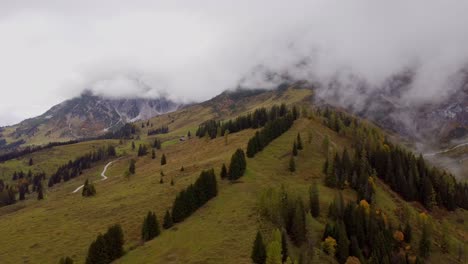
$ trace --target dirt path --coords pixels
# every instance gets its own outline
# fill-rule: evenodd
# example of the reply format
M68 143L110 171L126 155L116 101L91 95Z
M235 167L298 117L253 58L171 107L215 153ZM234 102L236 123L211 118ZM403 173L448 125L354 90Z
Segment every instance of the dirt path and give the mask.
M99 182L107 180L108 178L105 174L109 166L115 162L119 160L119 159L112 161L107 164L104 168L101 174L101 179L95 182ZM82 185L80 186L73 191L72 193L75 193L81 190L84 186L85 185Z

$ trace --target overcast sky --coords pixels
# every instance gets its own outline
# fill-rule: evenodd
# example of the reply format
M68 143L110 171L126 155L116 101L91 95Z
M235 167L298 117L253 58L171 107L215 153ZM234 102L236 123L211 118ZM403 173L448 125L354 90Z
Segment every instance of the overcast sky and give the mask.
M364 0L337 1L331 0L269 1L156 1L82 0L78 1L0 0L0 125L12 124L26 118L41 114L53 105L79 94L86 88L98 94L117 97L154 97L162 93L179 100L202 100L207 99L226 89L235 87L244 79L243 85L255 87L272 85L251 71L261 65L272 71L288 72L296 78L325 81L338 72L351 72L372 84L377 84L397 72L409 67L417 69L417 80L407 98L430 100L450 90L447 81L466 65L468 54L468 1L457 0L425 1L396 0L386 1ZM306 68L298 68L296 63L307 58L309 62Z

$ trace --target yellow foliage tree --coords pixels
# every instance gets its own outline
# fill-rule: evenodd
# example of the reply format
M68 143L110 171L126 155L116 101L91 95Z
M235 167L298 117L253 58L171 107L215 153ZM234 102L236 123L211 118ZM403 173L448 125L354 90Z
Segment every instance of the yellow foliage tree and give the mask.
M370 212L370 206L368 202L364 199L362 200L361 200L359 204L361 208L362 207L364 209L366 214L368 215Z
M393 235L394 239L399 243L403 242L404 240L404 234L400 231L395 231Z
M345 264L359 264L361 263L359 259L357 257L353 256L349 256L346 261Z
M324 251L325 252L329 255L332 256L334 256L336 251L337 244L336 240L332 237L328 236L324 241L322 244L322 247Z

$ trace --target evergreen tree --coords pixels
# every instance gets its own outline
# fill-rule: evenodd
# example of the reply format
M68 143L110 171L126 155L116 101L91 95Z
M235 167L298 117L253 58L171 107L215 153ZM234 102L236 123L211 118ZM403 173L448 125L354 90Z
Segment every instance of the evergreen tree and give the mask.
M295 156L291 156L289 162L289 167L288 167L290 172L295 172L296 168L294 157Z
M67 256L68 257L62 257L59 262L59 264L72 264L74 263L72 259L71 258Z
M33 165L33 159L31 158L30 157L28 165L31 166Z
M112 259L111 261L109 254L107 250L108 250L104 236L101 234L99 234L95 241L91 244L88 250L88 254L86 260L86 264L98 264L102 263L104 264L111 263Z
M292 220L291 231L291 236L292 240L297 244L295 245L300 245L304 242L306 241L306 237L305 216L305 212L303 203L302 199L298 198L295 203L295 208Z
M412 239L412 229L410 224L409 221L408 221L405 226L404 233L404 239L406 243L410 243Z
M267 253L266 264L280 264L282 263L281 250L281 246L280 241L271 241L267 248Z
M152 159L155 159L156 158L156 154L154 149L152 149Z
M222 168L220 174L221 179L223 179L227 178L228 174L227 176L227 169L225 164L223 162Z
M108 230L104 236L105 241L105 245L108 256L110 258L110 262L109 263L123 256L124 250L123 252L124 238L123 231L120 225L116 224L108 228Z
M303 148L303 146L300 134L299 132L297 135L297 148L298 150L302 150Z
M292 152L293 156L297 156L298 154L298 152L296 142L294 142L293 145Z
M90 184L87 178L83 186L82 192L82 196L84 197L88 197L96 195L96 191L94 186L91 182Z
M142 231L141 235L143 241L147 241L151 240L156 237L159 236L160 232L159 222L158 221L155 213L150 211L149 211L147 215L144 220L142 227Z
M422 234L419 244L419 255L423 258L428 258L430 254L431 246L431 242L430 238L429 229L428 223L425 223L423 227Z
M261 233L258 231L255 239L251 255L251 260L252 258L253 263L258 264L265 264L266 260L266 250Z
M164 218L163 227L164 229L168 229L172 227L173 225L172 217L171 216L169 211L167 210L165 215Z
M136 162L133 158L132 160L131 158L129 168L129 173L131 174L135 174L136 172Z
M134 149L135 151L135 143L133 140L131 146L133 151Z
M228 174L229 180L233 181L238 179L242 176L244 175L246 168L246 161L244 151L241 149L237 149L235 153L233 154L231 158L231 162L229 168L229 172Z
M43 187L41 182L40 182L37 189L38 194L37 198L38 200L42 200L44 198L43 195Z
M285 262L288 258L288 250L287 237L287 233L283 230L282 229L281 236L281 245L282 251L281 249L282 261Z
M328 135L326 135L323 140L322 143L322 149L324 153L324 154L327 158L329 155L330 142L329 139Z
M337 257L340 263L344 263L348 257L349 255L349 241L347 236L346 229L344 224L342 220L338 221L337 236Z
M166 161L166 157L164 153L161 158L161 164L162 166L166 164L167 162Z
M319 194L318 187L316 182L315 181L310 189L310 201L311 215L315 218L319 217L320 211Z

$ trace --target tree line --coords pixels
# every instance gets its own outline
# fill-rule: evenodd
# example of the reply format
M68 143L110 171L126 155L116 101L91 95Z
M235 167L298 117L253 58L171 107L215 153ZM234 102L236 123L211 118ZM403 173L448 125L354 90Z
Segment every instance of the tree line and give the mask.
M296 120L299 114L294 114L295 110L290 113L287 113L274 120L267 123L261 130L256 132L254 136L248 141L247 150L247 157L252 158L256 155L255 154L263 150L268 144L288 130L293 124L294 120Z
M194 184L192 184L185 189L180 192L176 197L172 207L172 211L171 215L173 223L177 223L181 222L188 217L199 208L211 199L218 195L218 190L216 177L213 169L210 170L202 171L199 177Z
M169 133L169 129L167 125L164 125L159 128L153 129L149 129L147 133L148 136L161 134L165 134Z
M253 128L256 129L265 126L268 122L272 122L275 120L284 116L289 112L285 104L281 104L280 106L276 105L272 106L269 111L264 107L256 109L253 113L250 113L236 117L235 119L224 122L214 120L210 120L206 121L199 126L196 132L196 136L200 137L204 137L207 135L212 139L217 137L224 136L227 131L230 133L235 133L245 129ZM298 111L296 107L293 107L292 113L297 117Z
M468 210L468 184L457 181L453 175L428 164L421 155L417 156L411 152L389 141L382 132L350 115L327 108L319 110L319 114L324 118L324 124L338 133L351 138L355 152L355 161L350 170L348 162L333 162L335 168L344 173L344 178L355 178L361 182L360 186L365 183L364 176L373 175L379 177L407 201L420 201L428 210L437 205L445 207L450 211L460 207ZM336 175L336 181L340 183L339 175Z
M51 142L46 145L42 146L28 146L20 150L16 150L0 155L0 162L4 162L9 160L14 159L43 150L52 148L54 147L67 145L74 144L84 141L85 140L69 140L71 141L61 142Z
M91 168L92 164L108 158L116 156L115 146L109 145L107 148L103 147L100 148L83 156L77 158L73 161L70 160L67 164L60 166L54 174L49 178L48 185L49 187L53 187L54 185L59 183L63 180L65 182L82 174L85 169Z

